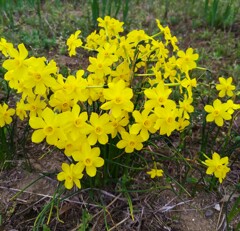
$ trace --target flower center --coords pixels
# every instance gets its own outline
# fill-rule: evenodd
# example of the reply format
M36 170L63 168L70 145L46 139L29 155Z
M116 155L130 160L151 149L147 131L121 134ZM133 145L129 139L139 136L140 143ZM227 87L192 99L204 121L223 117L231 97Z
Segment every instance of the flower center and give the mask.
M68 105L69 107L68 103L63 103L62 106L63 110L64 110L68 109Z
M35 76L34 76L36 81L40 81L41 79L41 75L39 74L35 74Z
M164 98L163 97L159 97L158 100L158 101L161 105L164 101Z
M135 142L134 141L130 141L129 144L132 148L133 147L135 146Z
M9 113L7 112L6 111L3 115L4 118L8 118L9 117Z
M116 97L115 100L116 105L117 104L121 104L123 101L121 97Z
M51 126L47 126L44 130L45 130L45 134L48 135L52 135L54 130L55 129Z
M98 135L102 134L102 128L100 127L96 127L95 131L97 135L98 133Z
M227 85L226 88L227 91L231 91L232 90L231 85Z
M76 119L74 123L76 127L80 127L82 123L80 122L82 122L81 119L77 118L79 119Z
M143 127L149 128L151 126L151 122L149 120L145 120L143 125L145 126Z
M73 180L72 176L69 175L66 177L66 181L72 181Z
M65 149L69 149L68 150L72 148L74 146L70 143L66 145Z
M217 165L216 167L216 171L218 171L222 170L223 165L222 167L222 165Z
M219 110L215 110L214 113L214 114L215 117L219 116L220 113Z
M172 117L168 117L167 120L168 123L172 123L173 122L173 118Z
M36 108L33 104L31 107L32 112L33 111L37 110L36 109Z
M90 158L86 158L84 161L85 166L92 166L92 160Z

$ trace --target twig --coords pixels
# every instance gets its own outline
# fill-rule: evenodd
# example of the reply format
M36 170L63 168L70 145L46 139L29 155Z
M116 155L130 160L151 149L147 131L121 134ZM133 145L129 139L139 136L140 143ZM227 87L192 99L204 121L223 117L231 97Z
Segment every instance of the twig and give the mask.
M42 197L42 198L34 203L30 206L29 206L25 209L15 214L15 216L17 216L23 213L32 207L40 202L46 198L47 197ZM17 199L18 199L18 198L17 197Z
M119 195L115 197L115 199L110 202L105 208L106 209L110 207L116 200L118 200L121 194L119 194ZM103 209L100 211L91 218L93 218L97 216L98 215L103 212ZM103 207L101 206L100 206L98 207Z
M10 190L11 191L18 192L22 191L22 193L26 193L31 195L35 195L46 198L51 198L52 200L53 196L48 195L39 193L36 193L28 191L23 191L19 189L4 187L5 186L0 186L0 189ZM77 204L82 205L89 205L93 207L102 207L98 205L97 205L84 202L81 202L68 199L64 199L63 201L67 201L68 202Z
M184 201L174 205L170 206L167 205L170 203L170 202L155 212L155 213L160 212L166 212L176 207L177 206L187 203L193 200L186 200L188 201Z
M105 207L93 216L92 219L93 219L97 216L103 212L105 211L103 210L107 210L113 203L119 199L121 194L120 194L117 196ZM95 230L95 225L98 223L96 222L94 226L93 225L92 230Z
M121 225L123 223L130 218L129 217L129 216L123 219L123 220L116 224L111 228L110 227L109 231L115 230L113 229L117 228L117 226Z
M220 230L220 229L223 224L225 220L225 215L223 215L223 217L221 221L220 221L223 209L223 205L222 205L218 218L218 220L216 226L216 231ZM223 228L222 230L224 230Z
M145 207L142 207L141 214L139 221L139 224L137 230L140 231L141 231L142 221L142 219L144 212Z

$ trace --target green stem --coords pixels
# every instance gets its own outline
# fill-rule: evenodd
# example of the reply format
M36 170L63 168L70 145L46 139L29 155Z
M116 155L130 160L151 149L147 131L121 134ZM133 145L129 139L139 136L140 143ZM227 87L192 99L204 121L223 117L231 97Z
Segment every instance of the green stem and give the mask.
M163 33L161 32L159 32L155 34L150 37L153 38Z
M206 113L204 110L203 115L202 123L201 138L201 143L200 152L202 153L206 153L206 141L208 138L208 132L206 135L206 123L207 125L206 121L205 116L206 118ZM200 158L202 161L202 156Z
M126 154L127 156L126 162L126 166L130 166L131 154ZM130 169L126 168L124 169L124 173L127 177L128 175L128 170Z
M216 144L216 141L218 134L219 136L220 128L219 126L217 130L217 131L213 139L212 138L211 146L210 150L213 150L214 146L213 148L214 144Z
M145 73L143 74L136 74L133 76L155 76L155 74L149 74L151 73L147 74L149 73Z
M97 86L88 86L85 88L104 88L106 86L104 85L97 85L99 86L95 85Z
M99 1L97 0L93 0L91 5L92 13L92 23L95 29L97 26L97 19L99 16Z
M126 22L127 17L129 9L129 4L130 0L125 0L125 5L123 9L123 21Z
M108 180L109 165L108 163L106 164L104 164L104 185L107 184ZM109 158L109 147L107 143L105 146L104 144L104 160L110 159Z
M81 46L83 49L91 51L97 51L94 49L92 49L86 46Z
M180 86L180 83L164 83L164 86L170 86L168 87L176 86Z
M231 135L232 125L233 127L233 122L235 118L236 116L237 118L237 114L234 118L233 116L232 119L231 119L227 134L227 135L224 140L223 149L222 148L223 152L224 153L225 153L226 147L229 141Z
M6 160L7 149L7 145L5 133L4 129L6 128L2 127L0 129L1 130L0 137L1 150L0 153L0 159L1 167L4 167L4 164Z
M206 68L197 66L195 69L197 69L207 71L209 69Z

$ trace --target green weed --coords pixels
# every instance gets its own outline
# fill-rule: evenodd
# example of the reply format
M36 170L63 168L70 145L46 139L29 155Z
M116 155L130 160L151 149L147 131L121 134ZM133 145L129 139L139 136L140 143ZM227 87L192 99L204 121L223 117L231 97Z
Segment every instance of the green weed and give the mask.
M236 19L237 13L238 15L239 5L239 1L233 0L228 1L212 0L214 1L205 0L204 12L204 16L206 21L210 26L215 27L222 27L226 28L227 27L231 27L234 23Z
M128 14L129 8L129 2L131 1L127 0L122 1L120 0L92 0L91 3L92 23L95 28L96 28L97 24L97 20L99 17L103 17L102 18L107 15L117 18L120 13L122 14L122 19L125 23L126 22Z

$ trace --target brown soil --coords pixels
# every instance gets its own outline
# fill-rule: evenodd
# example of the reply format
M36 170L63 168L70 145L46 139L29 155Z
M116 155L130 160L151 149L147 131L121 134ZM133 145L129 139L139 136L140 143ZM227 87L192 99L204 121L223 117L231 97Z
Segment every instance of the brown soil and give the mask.
M59 204L59 208L58 212L59 218L58 220L55 207L49 222L50 230L92 230L101 231L106 230L106 222L108 225L109 230L117 230L121 231L136 230L145 231L149 230L163 231L167 230L176 231L199 231L226 230L226 223L225 208L229 199L233 203L239 195L235 194L230 198L226 192L230 191L225 184L218 188L219 192L205 192L202 187L192 198L187 192L182 192L173 182L170 187L165 187L163 180L152 180L144 173L140 173L132 179L131 188L137 191L128 193L132 201L132 213L125 193L119 191L118 185L114 185L97 189L84 188L73 196L69 196ZM47 155L40 160L41 155L37 155L29 160L33 169L31 172L25 168L24 162L19 161L15 168L0 172L0 213L2 217L2 222L0 229L5 231L12 230L32 230L33 225L36 218L42 210L51 200L57 187L58 183L56 179L56 175L62 162L61 153L53 152L51 156ZM233 171L226 183L229 185L230 181L236 177L237 172ZM42 178L27 188L24 188L40 177ZM84 229L80 229L84 223L84 219L88 228ZM24 191L13 199L11 198L23 189ZM136 189L147 189L147 192L141 192ZM152 185L156 188L150 191ZM238 223L235 220L232 227ZM239 174L239 167L235 169ZM50 215L48 210L46 216ZM44 221L47 222L47 216Z

